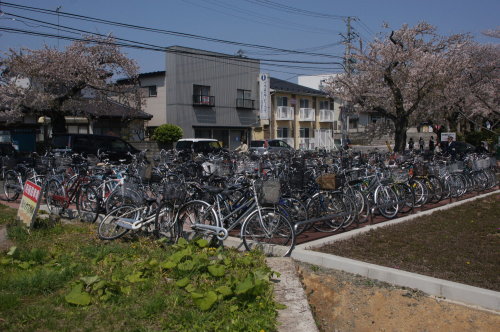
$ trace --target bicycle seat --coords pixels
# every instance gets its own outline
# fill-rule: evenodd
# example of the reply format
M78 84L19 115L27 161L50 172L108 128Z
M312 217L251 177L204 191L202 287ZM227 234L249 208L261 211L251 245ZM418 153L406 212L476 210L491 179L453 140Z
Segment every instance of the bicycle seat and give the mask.
M364 181L361 179L354 179L356 180L352 180L347 183L351 186L353 186L361 183Z
M156 202L157 199L153 197L144 197L144 200L148 203L152 203Z

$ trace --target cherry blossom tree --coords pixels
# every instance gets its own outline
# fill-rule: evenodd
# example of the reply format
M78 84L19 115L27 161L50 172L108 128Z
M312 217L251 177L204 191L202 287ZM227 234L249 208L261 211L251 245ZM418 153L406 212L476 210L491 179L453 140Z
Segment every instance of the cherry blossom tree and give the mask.
M395 129L395 151L404 151L406 143L406 132L410 125L414 125L424 120L445 118L445 114L439 112L447 102L443 95L448 87L458 82L457 78L469 62L461 56L469 47L471 40L469 36L461 34L444 37L437 34L435 27L425 23L421 23L413 27L405 25L400 29L373 41L366 50L358 50L353 57L353 74L346 74L333 77L328 89L331 95L341 98L359 111L375 111L385 116L393 121Z
M47 46L39 50L22 49L18 51L11 49L0 61L0 99L2 104L0 110L4 117L13 120L25 114L37 114L51 117L54 132L65 132L65 127L64 115L85 115L86 106L90 103L97 108L104 109L112 100L136 109L140 109L141 97L137 81L138 67L134 61L126 57L114 43L112 37L107 38L88 36L81 41L75 42L62 51ZM126 78L129 84L114 84L117 78Z

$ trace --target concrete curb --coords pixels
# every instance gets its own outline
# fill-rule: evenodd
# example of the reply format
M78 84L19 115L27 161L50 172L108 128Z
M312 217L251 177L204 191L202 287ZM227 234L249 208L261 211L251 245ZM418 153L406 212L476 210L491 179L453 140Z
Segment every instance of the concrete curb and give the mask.
M291 258L277 257L271 257L266 259L266 263L272 270L280 273L280 276L274 279L274 296L276 301L287 306L286 308L278 311L278 331L289 332L299 332L308 331L313 332L318 331L316 324L309 305L307 299L304 289L297 275L295 265Z
M352 238L356 236L372 230L402 223L424 216L429 215L435 212L450 209L472 201L496 194L500 194L500 189L492 192L480 195L463 200L455 202L429 210L419 212L414 214L373 225L367 226L349 231L344 233L334 235L313 241L296 246L295 249L309 249L318 248L331 243Z
M428 294L467 304L477 305L484 308L500 311L500 292L493 291L449 281L444 280L372 264L332 255L298 248L292 252L292 258L302 262L343 271L360 275L365 277L382 281L401 286L418 289Z

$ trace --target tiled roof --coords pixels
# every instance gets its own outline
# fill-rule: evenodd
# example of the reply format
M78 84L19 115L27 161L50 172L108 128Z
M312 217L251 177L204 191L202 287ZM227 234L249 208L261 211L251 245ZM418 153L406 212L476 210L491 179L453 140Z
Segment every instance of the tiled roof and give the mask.
M325 92L307 87L272 77L271 76L270 84L270 88L274 90L285 92L300 94L306 94L326 96L328 95Z

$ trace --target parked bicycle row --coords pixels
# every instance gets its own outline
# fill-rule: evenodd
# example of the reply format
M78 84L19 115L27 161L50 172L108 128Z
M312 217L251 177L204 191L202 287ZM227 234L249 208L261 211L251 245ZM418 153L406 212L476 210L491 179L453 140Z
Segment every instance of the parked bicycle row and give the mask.
M496 186L495 161L486 155L468 154L460 160L434 155L427 160L416 154L401 156L377 153L361 154L302 152L283 155L256 155L223 153L215 155L178 154L173 151L162 151L149 162L144 158L144 153L134 156L130 164L110 164L104 154L95 159L74 155L56 155L34 156L32 164L11 164L5 159L2 168L4 199L15 200L21 195L24 181L28 179L43 186L45 203L50 212L60 214L74 206L81 220L89 222L99 221L97 232L102 240L116 239L131 231L149 234L173 243L180 238L204 238L217 245L232 235L239 237L247 250L262 246L278 255L289 255L293 249L297 236L305 231L334 232L363 224L376 215L392 218L422 206L473 192L480 192Z

